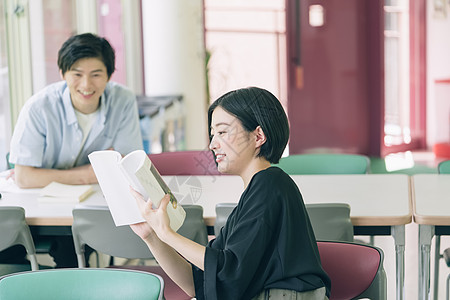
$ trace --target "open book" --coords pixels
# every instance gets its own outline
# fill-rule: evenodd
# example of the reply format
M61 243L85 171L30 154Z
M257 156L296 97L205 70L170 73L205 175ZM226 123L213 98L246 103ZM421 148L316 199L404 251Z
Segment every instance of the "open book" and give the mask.
M170 194L170 201L167 208L171 228L176 231L181 227L185 218L185 211L179 204L145 152L141 150L137 150L130 153L123 158L119 152L111 150L94 151L88 156L114 220L116 226L127 225L145 221L140 212L135 199L130 192L130 186L143 195L144 199L150 198L154 206L158 207L162 198L166 194Z

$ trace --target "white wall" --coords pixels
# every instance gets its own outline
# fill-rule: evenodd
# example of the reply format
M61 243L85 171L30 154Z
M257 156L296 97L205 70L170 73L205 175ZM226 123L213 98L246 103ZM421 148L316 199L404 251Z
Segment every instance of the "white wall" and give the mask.
M173 94L182 94L186 110L186 150L206 149L207 145L206 103L205 60L203 18L203 0L143 0L142 5L143 36L144 44L144 57L145 89L146 95L151 96Z
M437 142L450 142L449 138L450 116L450 84L435 84L435 80L440 79L450 79L450 4L447 4L446 10L446 14L437 14L434 8L434 1L427 1L427 144L430 148Z

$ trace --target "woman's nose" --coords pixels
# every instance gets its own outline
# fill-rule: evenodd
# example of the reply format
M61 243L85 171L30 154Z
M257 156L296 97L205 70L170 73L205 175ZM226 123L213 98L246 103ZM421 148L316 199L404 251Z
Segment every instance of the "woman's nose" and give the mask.
M214 135L213 135L210 141L209 148L211 150L213 150L217 148L216 144L217 144L216 140Z

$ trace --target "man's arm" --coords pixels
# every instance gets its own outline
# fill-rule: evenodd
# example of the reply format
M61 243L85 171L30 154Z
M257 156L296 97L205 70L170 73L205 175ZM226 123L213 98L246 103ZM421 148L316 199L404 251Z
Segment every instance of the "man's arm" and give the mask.
M39 168L28 166L19 165L15 164L15 183L21 188L40 188L47 185L53 181L65 184L92 184L97 183L97 179L91 165L90 164L81 166L66 170L50 169Z

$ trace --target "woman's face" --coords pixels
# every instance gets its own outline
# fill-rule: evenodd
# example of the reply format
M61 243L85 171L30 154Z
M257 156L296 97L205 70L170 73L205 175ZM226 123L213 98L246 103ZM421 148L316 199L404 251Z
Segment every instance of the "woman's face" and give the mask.
M243 127L241 121L226 111L221 107L219 106L213 110L210 131L211 136L210 149L214 151L219 172L227 174L242 175L251 160L255 158L256 154L256 141L254 133L246 131Z

